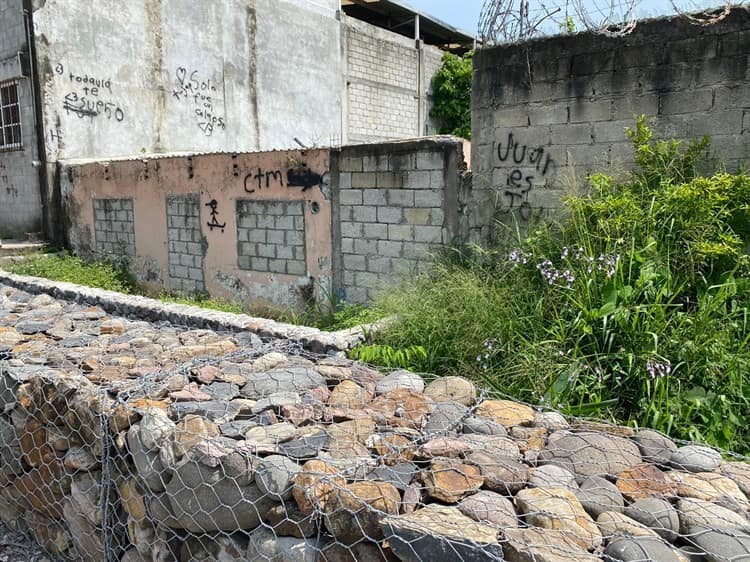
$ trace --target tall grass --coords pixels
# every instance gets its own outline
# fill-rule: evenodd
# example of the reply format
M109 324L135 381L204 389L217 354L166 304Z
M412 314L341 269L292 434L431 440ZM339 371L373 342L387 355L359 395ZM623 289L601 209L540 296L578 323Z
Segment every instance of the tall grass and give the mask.
M400 318L377 342L397 349L423 345L427 357L411 366L439 373L469 375L519 399L552 405L572 413L609 417L636 425L648 425L682 438L697 439L747 452L750 448L750 427L743 422L750 414L750 259L747 250L750 239L750 178L743 174L716 173L706 178L697 174L709 141L654 141L643 118L630 133L640 170L621 183L603 174L590 177L590 194L566 199L565 222L540 224L527 238L510 246L460 248L444 254L430 273L383 297L378 306Z

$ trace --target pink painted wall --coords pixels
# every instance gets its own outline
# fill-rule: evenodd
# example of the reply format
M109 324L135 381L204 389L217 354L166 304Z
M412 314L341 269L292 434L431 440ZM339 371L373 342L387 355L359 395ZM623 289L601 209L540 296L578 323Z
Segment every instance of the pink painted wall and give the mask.
M305 294L323 295L330 290L332 253L329 175L330 152L326 150L282 151L246 154L213 154L88 163L71 161L64 164L61 189L68 226L68 241L72 248L84 254L97 252L94 201L98 199L132 199L133 213L121 215L123 220L112 223L114 229L134 232L135 247L131 262L138 280L155 292L166 290L173 286L169 255L167 197L199 194L203 284L209 294L237 301L274 304L284 306L301 306ZM304 271L297 271L301 264L296 263L294 273L247 270L239 267L237 203L242 200L267 202L268 208L282 208L281 202L293 202L304 207ZM211 201L215 201L216 215L212 216ZM284 247L283 234L277 248ZM100 244L104 236L98 231Z

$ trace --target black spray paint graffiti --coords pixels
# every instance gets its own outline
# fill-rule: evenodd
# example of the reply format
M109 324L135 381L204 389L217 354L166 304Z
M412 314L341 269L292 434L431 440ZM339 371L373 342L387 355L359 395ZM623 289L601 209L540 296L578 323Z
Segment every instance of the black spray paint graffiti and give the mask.
M288 168L286 176L286 188L302 187L302 193L318 185L322 190L326 174L318 174L309 169L306 164L301 164L293 168ZM277 184L283 187L285 185L281 170L265 171L259 167L256 171L251 172L244 177L244 190L248 193L253 193L264 188L268 189L272 185Z
M541 209L533 210L529 201L529 192L544 179L554 176L558 165L544 147L530 147L515 140L513 133L510 132L506 143L498 143L497 154L501 163L506 163L510 166L506 182L506 188L503 194L507 199L510 210L518 212L520 218L527 221L542 215L545 210Z
M10 177L5 173L6 169L6 165L0 161L0 184L5 190L5 191L9 196L16 197L19 195L19 191L10 180Z
M211 221L206 223L212 232L216 228L221 229L222 234L227 222L221 223L218 222L218 212L217 208L219 203L213 198L210 202L204 205L211 208Z
M111 78L89 76L87 73L81 75L70 71L66 71L64 65L60 63L54 69L56 74L61 77L71 89L64 95L62 107L68 115L72 114L82 119L87 117L92 120L99 117L118 122L125 121L125 111L119 104L111 99L113 92Z
M214 106L215 97L217 92L216 86L210 78L204 80L196 69L189 71L184 67L178 67L175 72L177 82L173 92L173 97L180 101L192 106L200 130L207 136L211 136L216 128L224 130L226 126L226 121L224 115L218 113Z

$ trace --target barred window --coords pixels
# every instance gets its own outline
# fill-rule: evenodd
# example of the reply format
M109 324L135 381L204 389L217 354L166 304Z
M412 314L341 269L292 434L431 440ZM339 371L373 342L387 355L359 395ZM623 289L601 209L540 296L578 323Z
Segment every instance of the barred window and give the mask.
M0 82L0 151L13 150L22 148L20 108L18 92L18 81Z

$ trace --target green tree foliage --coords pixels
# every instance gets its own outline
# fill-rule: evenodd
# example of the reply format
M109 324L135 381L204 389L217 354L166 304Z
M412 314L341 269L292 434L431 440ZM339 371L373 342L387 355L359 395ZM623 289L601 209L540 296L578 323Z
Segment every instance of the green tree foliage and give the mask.
M450 53L445 53L442 60L442 65L432 80L433 94L433 107L429 114L440 122L439 133L459 136L467 139L471 139L471 107L472 67L473 51L461 57Z

